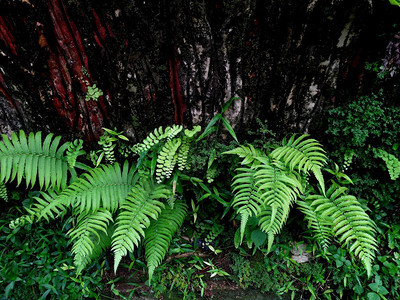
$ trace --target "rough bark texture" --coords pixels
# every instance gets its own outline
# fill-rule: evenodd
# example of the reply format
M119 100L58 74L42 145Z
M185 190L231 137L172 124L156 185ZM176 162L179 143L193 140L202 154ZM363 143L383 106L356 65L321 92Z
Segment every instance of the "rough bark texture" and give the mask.
M367 60L373 61L382 58L389 37L378 36L394 23L400 11L383 0L327 1L318 0L300 1L264 1L260 0L202 1L172 0L143 1L23 0L15 1L3 0L0 5L0 129L3 134L17 129L51 131L73 137L84 137L90 142L98 139L104 127L115 127L134 139L142 138L144 134L156 126L176 123L190 126L197 124L205 125L220 109L221 105L234 96L241 96L225 114L238 132L243 134L253 126L256 118L266 119L273 129L283 131L317 131L324 111L333 105L351 100L369 89L368 79L364 75L364 65ZM97 85L104 93L98 100L84 100L89 86Z

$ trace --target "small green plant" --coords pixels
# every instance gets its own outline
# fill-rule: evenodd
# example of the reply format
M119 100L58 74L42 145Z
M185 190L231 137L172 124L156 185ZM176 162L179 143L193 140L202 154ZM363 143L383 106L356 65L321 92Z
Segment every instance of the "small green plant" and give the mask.
M91 85L93 86L88 86L87 88L88 90L86 95L85 98L86 101L95 100L93 101L98 101L98 100L102 95L103 97L103 91L96 86L96 84Z

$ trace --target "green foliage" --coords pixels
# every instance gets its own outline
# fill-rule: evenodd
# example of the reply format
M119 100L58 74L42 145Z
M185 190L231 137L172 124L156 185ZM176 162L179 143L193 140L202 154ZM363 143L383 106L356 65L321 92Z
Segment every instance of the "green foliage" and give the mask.
M121 208L121 212L117 218L116 227L112 239L112 249L114 253L114 270L115 272L123 256L127 254L128 251L133 251L135 246L138 247L142 237L146 236L144 231L150 224L150 218L157 219L164 205L160 200L169 198L171 191L164 185L155 185L149 181L145 181L137 184L133 187L131 192L124 203Z
M77 139L70 143L66 151L66 155L68 164L71 168L75 167L76 161L79 156L82 155L86 154L86 153L83 149L82 151L83 144L83 140L79 139Z
M103 91L96 86L96 84L91 85L93 86L87 86L88 90L86 95L85 98L86 101L95 100L93 101L98 101L98 100L102 95L103 97Z
M355 197L345 193L347 188L338 186L333 184L326 193L326 196L318 195L309 195L306 200L310 202L310 206L316 206L315 211L320 213L331 220L332 230L335 236L338 237L340 243L351 245L349 250L360 258L365 266L369 275L372 274L372 263L375 257L375 253L378 247L375 236L376 234L375 225L373 222L361 207L360 204Z
M140 154L143 152L147 151L151 148L159 143L163 140L166 139L170 140L171 139L182 131L183 127L180 125L174 125L171 127L167 127L164 129L160 126L161 127L157 128L146 137L142 142L143 143L138 143L133 146L131 148L134 153Z
M27 187L33 187L38 180L40 188L64 188L67 184L69 172L73 177L76 171L68 166L68 161L64 154L69 145L67 142L59 146L61 137L55 137L53 140L53 134L48 134L43 142L41 132L35 133L30 133L28 138L22 130L18 135L13 133L10 140L6 135L2 135L3 140L0 144L0 180L4 183L17 179L18 186L24 177Z
M8 199L8 196L7 189L6 185L2 182L0 182L0 199L2 199L6 201L7 203Z
M89 297L93 299L100 299L101 294L104 290L104 284L102 280L100 265L93 265L87 268L83 275L76 276L72 258L70 251L65 251L68 247L68 239L63 230L64 225L54 221L51 227L38 222L34 227L30 224L11 230L8 226L8 222L17 217L18 211L14 208L7 212L3 210L0 220L0 246L2 250L0 257L0 298L13 300L26 299L80 299Z
M400 6L400 1L398 0L389 0L389 1L392 5L399 6Z
M74 256L74 263L77 267L77 274L81 273L84 267L91 262L90 258L96 249L108 248L109 244L102 247L98 244L103 243L108 239L101 239L100 234L104 232L107 236L107 229L110 222L112 222L112 215L108 210L100 209L92 213L83 213L78 216L76 226L69 231L68 234L73 244L72 251L71 251Z
M356 198L345 193L346 188L338 186L333 180L330 188L325 193L325 182L322 175L322 169L327 161L321 144L305 135L297 137L293 136L287 141L283 139L282 146L278 147L268 154L249 146L241 146L225 153L238 155L243 159L241 163L244 167L237 168L238 174L234 177L233 186L235 196L231 204L241 216L240 238L238 244L242 243L245 232L247 220L251 217L258 218L259 228L268 235L268 251L271 249L275 236L280 232L288 217L291 206L302 196L299 205L309 223L310 227L316 232L316 238L322 242L322 247L326 249L332 234L339 238L339 242L350 246L350 251L359 256L366 268L369 275L371 274L371 267L377 248L374 223L369 218ZM315 188L310 184L309 171L313 172L318 182L322 195L318 195Z
M373 149L373 151L376 157L381 158L386 164L390 177L392 180L396 180L400 175L400 162L398 158L382 149Z
M158 221L158 217L162 211L167 211L165 216L161 214L160 223L155 223L159 229L168 227L169 233L164 236L157 235L153 243L148 239L146 250L149 254L150 272L152 274L163 258L168 248L174 233L182 223L185 215L183 203L174 201L178 177L176 175L173 184L162 183L171 176L177 160L181 170L188 169L187 157L196 134L200 131L200 126L182 132L182 126L173 126L165 129L159 128L141 143L133 147L134 152L139 153L137 167L126 162L122 166L115 161L114 149L118 140L128 140L120 133L107 129L99 143L103 149L95 164L97 168L90 168L78 162L77 158L83 154L82 142L78 140L58 147L59 137L52 139L52 135L47 136L42 146L41 134L30 134L28 140L22 131L19 136L13 134L11 142L3 135L4 142L0 146L0 167L2 179L7 182L16 178L18 184L27 176L27 185L34 185L37 180L47 191L41 193L27 209L28 214L12 221L9 227L16 229L27 224L44 219L48 221L71 213L74 220L74 226L68 231L72 244L72 252L78 275L97 257L106 249L111 246L114 253L114 270L116 270L123 256L139 247L148 227ZM78 167L86 171L78 177L72 167ZM71 173L71 183L67 185L67 170ZM103 154L109 164L100 165ZM172 205L168 211L165 207L165 201ZM50 166L39 169L49 161ZM183 140L186 147L180 149ZM155 179L152 175L157 167ZM57 171L61 175L51 176ZM168 225L168 220L176 222ZM183 189L179 182L179 190Z
M177 151L179 147L180 147L182 143L180 139L175 138L167 141L162 148L158 156L157 161L156 179L158 183L162 182L166 178L170 178L178 157Z
M150 226L146 230L144 243L149 272L149 281L151 281L154 271L160 264L165 256L165 255L174 235L180 226L181 226L186 215L186 205L181 202L175 202L174 207L166 206L161 210L160 216L156 219L151 220Z
M232 127L229 123L226 118L223 117L223 113L230 107L233 102L234 101L240 99L239 97L232 97L231 99L224 104L221 108L221 113L219 113L212 118L202 134L201 134L197 140L198 141L204 138L214 132L217 132L219 128L219 123L222 122L225 128L236 142L238 142L238 140L234 131Z

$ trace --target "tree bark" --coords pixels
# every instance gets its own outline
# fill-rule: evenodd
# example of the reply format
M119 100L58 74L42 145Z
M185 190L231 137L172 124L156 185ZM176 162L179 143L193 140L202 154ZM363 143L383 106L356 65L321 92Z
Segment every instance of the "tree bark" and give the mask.
M399 12L383 0L327 1L318 0L300 1L223 0L211 1L162 0L152 1L131 1L35 0L8 1L0 3L0 131L7 134L16 130L55 132L69 137L83 137L90 143L96 141L102 133L102 127L116 128L135 140L141 139L147 132L160 125L183 124L189 127L196 124L206 125L210 120L231 97L240 96L224 115L242 137L254 126L256 118L267 120L271 129L281 132L296 131L304 132L320 130L326 109L371 91L371 82L364 70L365 62L381 59L390 36L378 36L383 32L389 32ZM103 95L96 100L85 100L88 89L95 84L103 91Z

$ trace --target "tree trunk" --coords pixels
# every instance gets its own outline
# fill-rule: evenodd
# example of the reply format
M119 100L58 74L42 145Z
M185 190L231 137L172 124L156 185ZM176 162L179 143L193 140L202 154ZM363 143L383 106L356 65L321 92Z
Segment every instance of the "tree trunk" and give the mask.
M381 37L379 33L389 31L399 12L383 0L327 1L316 0L302 1L221 0L213 1L160 0L154 1L129 1L35 0L3 1L0 5L0 131L7 134L18 129L50 131L73 137L84 137L89 143L98 139L102 132L102 127L117 128L136 141L154 127L175 123L190 126L197 124L205 126L225 102L235 95L240 97L225 114L238 133L243 135L254 126L256 118L267 120L270 128L281 132L294 131L319 131L326 110L338 103L342 103L370 90L370 81L364 74L364 62L377 60L383 56L389 36ZM87 101L86 95L94 83L104 94Z

